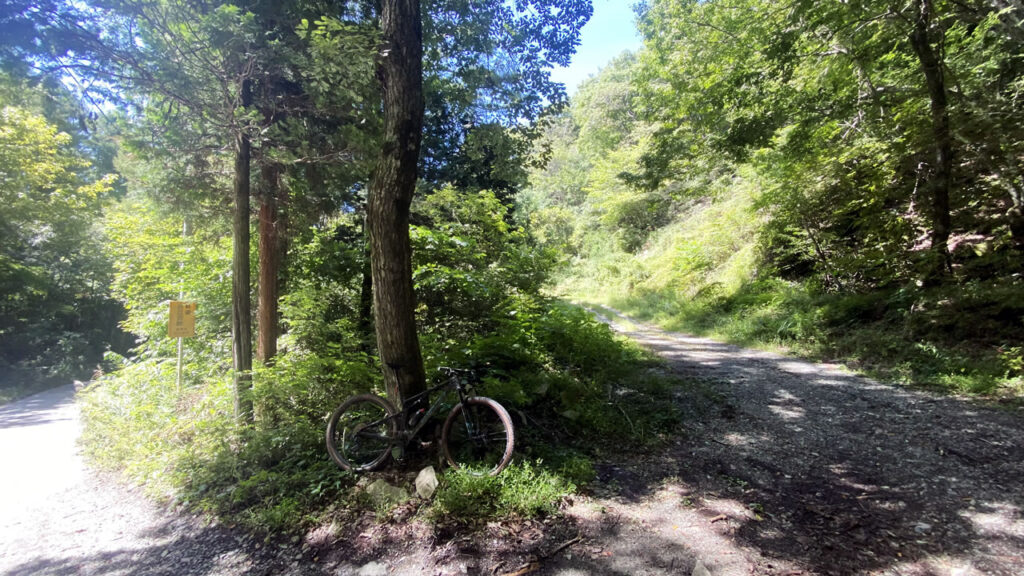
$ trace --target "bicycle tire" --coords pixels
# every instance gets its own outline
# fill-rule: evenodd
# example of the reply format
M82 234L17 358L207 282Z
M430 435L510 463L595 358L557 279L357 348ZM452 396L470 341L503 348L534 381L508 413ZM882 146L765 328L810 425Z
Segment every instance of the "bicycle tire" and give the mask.
M374 470L382 465L391 453L397 434L395 415L397 411L386 399L370 394L351 396L337 408L329 419L325 437L328 452L335 463L341 468L355 472Z
M441 442L446 459L452 468L467 470L470 474L494 476L501 472L510 462L514 446L514 430L511 418L505 408L495 401L484 397L470 397L452 409L443 425Z

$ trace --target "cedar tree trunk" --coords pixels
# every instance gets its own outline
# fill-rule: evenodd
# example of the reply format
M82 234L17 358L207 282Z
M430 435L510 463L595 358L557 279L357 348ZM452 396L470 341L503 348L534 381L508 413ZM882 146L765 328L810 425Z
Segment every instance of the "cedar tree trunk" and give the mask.
M918 57L926 80L930 103L933 137L935 144L935 165L928 182L931 193L932 226L931 235L931 247L933 254L933 264L929 274L932 278L938 278L951 271L951 260L948 248L948 242L951 231L950 198L950 189L952 173L952 140L943 65L932 44L929 29L933 14L932 0L915 0L914 5L917 13L910 41Z
M373 285L370 252L365 215L363 221L363 233L362 238L364 259L361 273L362 277L359 302L357 326L357 333L361 343L359 348L368 354L372 354L374 349L373 343L374 337L373 310Z
M234 197L232 277L232 330L235 415L240 423L251 423L253 415L251 388L252 350L250 272L250 170L251 150L249 137L244 130L239 130L235 137L236 142L233 191ZM251 106L251 89L249 79L244 79L241 86L241 106Z
M419 0L381 0L381 21L383 44L378 65L378 75L382 86L384 127L382 150L369 187L367 205L367 223L370 239L374 308L378 346L388 395L400 407L403 400L425 388L425 376L415 321L415 300L412 277L409 213L416 182L424 106L422 90L422 26Z
M279 210L279 201L282 197L280 183L280 166L268 163L261 167L261 189L258 222L259 274L258 283L258 312L257 359L265 365L271 364L277 352L277 339L279 335L279 322L278 305L280 290L280 275L283 252L284 223Z

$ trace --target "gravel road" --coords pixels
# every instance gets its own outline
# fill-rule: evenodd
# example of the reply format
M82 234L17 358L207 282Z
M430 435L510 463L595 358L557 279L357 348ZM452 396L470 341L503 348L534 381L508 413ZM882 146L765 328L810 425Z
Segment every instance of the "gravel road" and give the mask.
M227 576L248 576L269 575L310 576L324 573L295 547L265 546L222 527L206 525L200 518L172 513L112 479L85 469L76 445L80 427L77 408L73 402L74 388L67 385L0 407L0 520L0 576L222 575Z
M548 565L542 573L564 576L583 574L688 574L699 559L715 576L761 575L1024 576L1024 413L1019 409L992 407L970 399L942 396L890 386L850 374L838 366L819 364L651 328L614 312L603 320L664 358L668 369L699 385L678 391L679 405L686 422L686 434L668 449L600 467L595 497L571 508L590 547Z

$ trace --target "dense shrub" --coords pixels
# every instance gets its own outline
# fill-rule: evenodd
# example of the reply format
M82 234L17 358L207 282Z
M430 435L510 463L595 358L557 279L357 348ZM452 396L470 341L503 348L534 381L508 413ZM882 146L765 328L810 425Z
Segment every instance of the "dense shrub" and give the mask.
M220 281L228 268L228 242L213 235L215 220L184 237L145 204L130 199L111 215L112 247L120 264L113 288L131 312L127 324L140 338L134 355L83 395L86 451L95 462L121 470L150 489L193 508L209 511L254 528L274 532L302 527L338 507L365 505L349 476L329 461L322 441L326 418L346 396L381 391L380 369L363 322L365 252L356 215L342 214L294 237L290 253L287 294L281 299L283 333L274 363L254 370L255 425L239 427L233 417L227 282ZM512 223L507 208L488 192L466 193L446 187L418 201L415 207L415 273L424 356L430 376L442 365L474 368L481 379L477 391L502 401L521 425L516 450L522 459L496 480L446 475L433 517L448 518L468 506L498 514L530 515L554 511L560 496L594 477L590 457L602 443L591 439L606 436L609 445L627 435L650 442L673 426L671 403L657 416L631 402L659 395L666 381L644 376L647 358L637 347L623 343L585 311L542 296L539 291L553 262L547 249L535 249L524 229ZM186 341L183 383L176 383L173 341L164 338L166 300L180 293L199 302L199 335Z

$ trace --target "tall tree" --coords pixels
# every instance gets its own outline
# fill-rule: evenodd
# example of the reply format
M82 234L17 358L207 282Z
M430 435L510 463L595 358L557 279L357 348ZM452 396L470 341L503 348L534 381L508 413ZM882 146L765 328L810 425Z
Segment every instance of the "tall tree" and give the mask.
M591 0L523 0L512 3L487 0L429 0L424 3L424 87L426 110L422 160L424 185L433 188L449 183L471 190L493 189L507 203L525 180L525 167L530 161L531 142L540 134L538 118L567 104L565 87L550 78L550 69L555 65L567 66L579 42L580 32L592 14Z
M384 130L379 160L370 183L367 207L367 225L370 238L375 317L378 347L389 397L400 405L404 399L425 389L425 377L415 320L415 297L413 288L409 220L410 208L416 185L424 107L422 81L422 25L419 0L382 0L381 8L382 43L378 71L382 89Z
M235 391L235 416L242 422L250 422L253 417L253 404L250 396L252 361L252 328L250 262L250 210L251 146L250 137L246 131L240 130L235 133L235 151L233 182L233 208L234 212L232 231L233 244L232 271L232 342ZM239 106L243 110L252 105L251 80L243 74L239 88Z
M930 105L932 134L934 139L935 160L927 181L930 192L932 217L931 238L931 248L935 260L930 271L931 277L940 276L952 270L948 244L951 231L950 188L952 178L953 150L946 82L945 64L935 46L944 44L944 31L936 20L935 10L932 0L914 0L913 5L913 28L909 35L911 44L918 58L926 83Z

